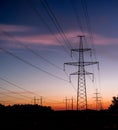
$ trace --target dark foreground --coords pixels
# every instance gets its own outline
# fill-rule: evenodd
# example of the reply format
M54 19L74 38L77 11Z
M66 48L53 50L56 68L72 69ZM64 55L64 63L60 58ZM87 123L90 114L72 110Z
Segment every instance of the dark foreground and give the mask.
M107 111L108 110L100 111L87 110L85 111L54 111L49 108L41 109L39 111L39 108L35 109L33 109L29 107L25 108L27 109L22 108L8 109L1 109L0 112L0 130L53 130L51 129L58 130L68 130L66 129L75 130L84 130L88 129L91 130L110 129L118 129L118 116L117 114L113 114Z

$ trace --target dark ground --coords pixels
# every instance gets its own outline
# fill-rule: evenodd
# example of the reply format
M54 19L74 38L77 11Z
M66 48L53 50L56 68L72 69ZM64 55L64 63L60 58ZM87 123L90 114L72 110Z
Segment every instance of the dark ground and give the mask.
M38 106L36 109L28 107L25 109L22 107L19 108L12 109L6 108L8 109L4 108L0 109L0 130L42 130L65 130L69 129L72 130L85 130L87 129L92 130L111 129L118 129L118 115L112 113L106 110L102 111L95 111L91 110L81 111L54 111L49 108L42 109L41 107L39 110Z

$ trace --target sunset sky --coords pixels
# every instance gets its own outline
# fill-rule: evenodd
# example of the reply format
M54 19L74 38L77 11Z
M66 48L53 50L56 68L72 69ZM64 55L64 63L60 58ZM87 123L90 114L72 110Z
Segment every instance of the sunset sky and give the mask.
M69 99L68 104L69 110L71 107L71 102L72 96L74 101L74 109L76 106L76 102L77 76L71 76L71 84L69 81L69 74L77 71L77 68L72 66L66 66L65 71L63 70L63 66L65 62L69 62L78 61L77 56L72 59L70 51L73 48L78 48L79 42L79 35L84 35L83 42L84 46L93 49L92 57L89 56L89 52L85 54L85 60L90 61L98 61L100 69L95 65L89 66L85 68L88 72L94 73L94 82L92 82L91 76L86 76L86 83L88 100L88 104L89 108L94 107L95 103L95 98L96 88L98 91L98 96L101 97L103 107L108 107L110 104L113 96L118 96L118 27L118 0L16 0L1 0L0 9L0 103L7 105L17 103L34 103L34 97L40 100L35 100L39 105L42 97L42 105L48 105L55 109L65 109L65 98Z

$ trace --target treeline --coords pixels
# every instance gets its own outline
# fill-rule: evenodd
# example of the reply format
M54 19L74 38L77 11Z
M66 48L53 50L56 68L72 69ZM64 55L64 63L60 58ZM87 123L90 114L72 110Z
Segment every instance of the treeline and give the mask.
M48 112L55 111L49 106L41 106L37 104L33 105L35 104L18 104L5 106L5 105L0 104L0 114L8 112L6 113L22 113L20 114L25 113L37 113ZM112 102L110 106L109 105L108 109L104 110L99 110L103 113L104 112L117 113L118 115L118 96L114 96L113 98L112 96ZM94 110L86 110L90 112L90 113L93 112L93 113L98 111Z
M22 114L26 113L24 114L29 113L33 113L31 114L36 113L48 112L53 111L51 107L49 106L42 106L35 104L37 105L27 104L18 104L5 106L1 104L0 105L0 112L1 114L5 113L9 114L7 113L12 113L10 114L15 113L13 114L18 113Z
M115 99L115 103L110 106L107 110L102 110L98 111L94 110L84 110L78 111L74 110L62 111L56 111L52 110L50 106L44 106L27 104L23 105L18 104L10 106L5 106L1 104L0 105L0 114L1 118L0 123L0 129L3 130L28 130L38 130L43 129L41 130L50 129L58 130L69 129L88 129L92 130L109 129L118 129L118 116L117 109L118 111L118 106L116 102L116 97Z

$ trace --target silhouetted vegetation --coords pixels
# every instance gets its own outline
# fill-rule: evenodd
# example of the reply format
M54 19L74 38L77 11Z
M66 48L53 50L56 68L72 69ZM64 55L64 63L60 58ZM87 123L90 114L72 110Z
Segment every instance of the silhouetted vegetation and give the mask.
M109 108L110 111L113 112L118 113L118 95L116 98L115 95L112 99L112 103Z
M93 130L108 129L118 129L118 117L116 113L115 115L111 112L113 111L106 110L102 110L98 111L94 110L88 110L78 111L74 110L62 111L55 111L50 108L52 107L50 107L35 105L25 104L27 105L19 105L19 104L11 106L5 106L1 104L0 105L0 116L1 120L0 129L3 130L9 129L12 130L44 130L51 129L58 130L69 129L74 130L78 129L82 130L87 129ZM118 104L114 101L116 101L116 98L113 98L113 105L114 104Z

